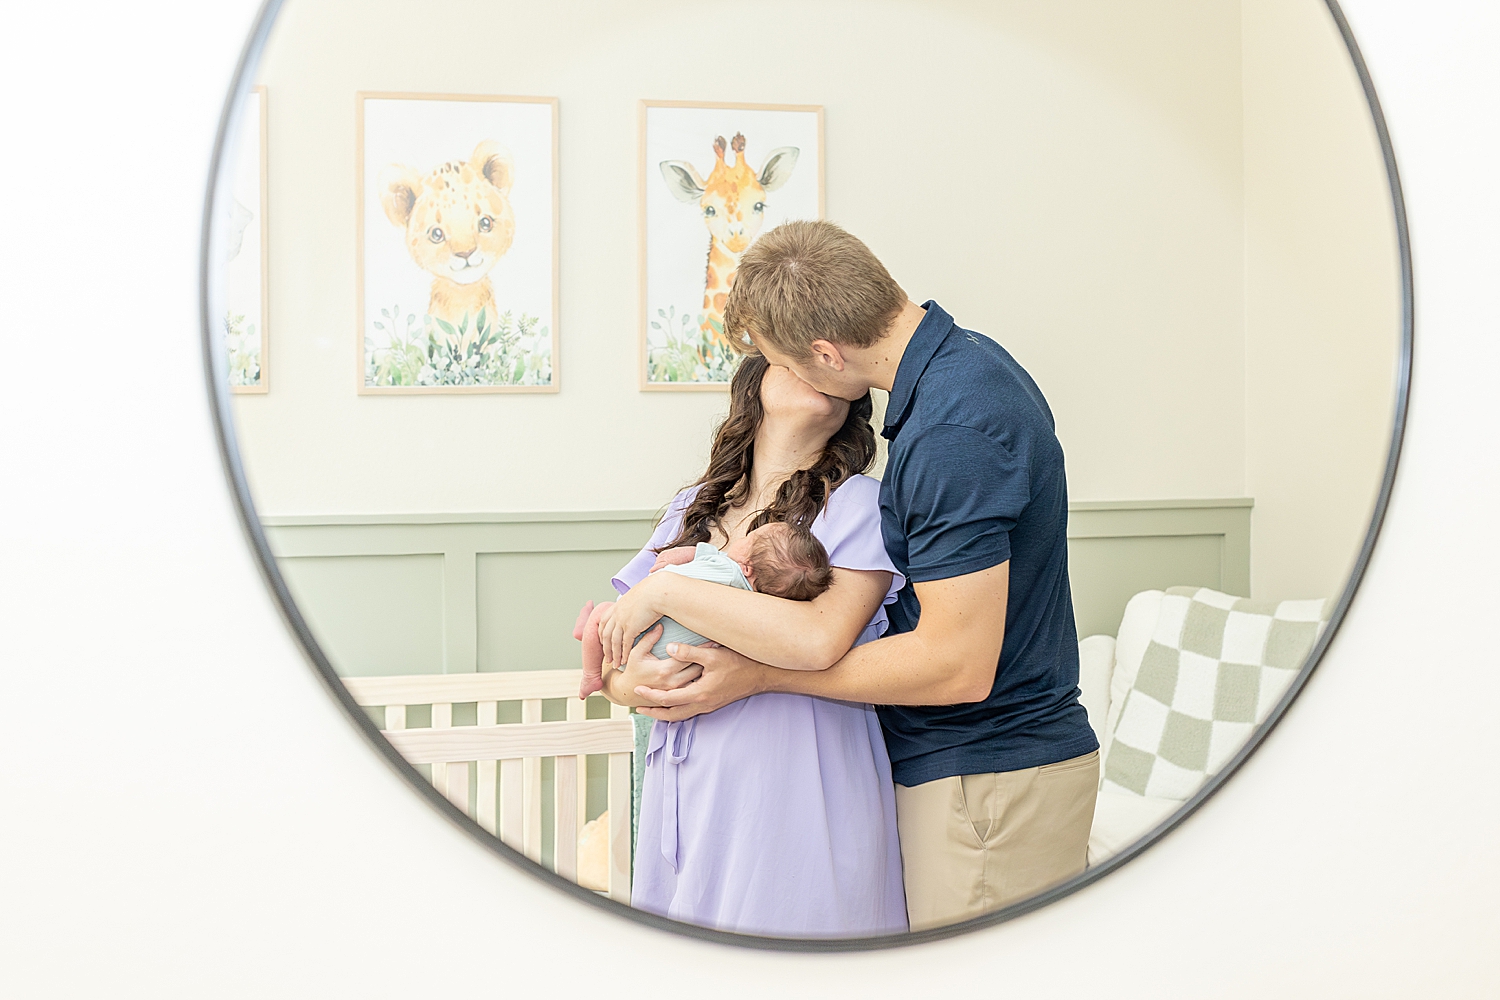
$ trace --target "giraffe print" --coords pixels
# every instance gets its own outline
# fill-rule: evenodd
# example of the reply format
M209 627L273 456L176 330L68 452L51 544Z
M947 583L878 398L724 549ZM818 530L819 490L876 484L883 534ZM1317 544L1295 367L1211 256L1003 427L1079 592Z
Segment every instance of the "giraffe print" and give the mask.
M723 310L742 256L763 225L768 194L782 187L792 175L800 152L797 147L781 147L771 151L759 171L751 170L745 159L746 139L740 132L728 143L721 135L712 143L717 160L705 180L689 161L681 160L662 161L659 166L671 195L685 203L696 203L709 234L700 332L704 340L723 349L729 348L723 325ZM728 152L733 152L733 165L725 160Z

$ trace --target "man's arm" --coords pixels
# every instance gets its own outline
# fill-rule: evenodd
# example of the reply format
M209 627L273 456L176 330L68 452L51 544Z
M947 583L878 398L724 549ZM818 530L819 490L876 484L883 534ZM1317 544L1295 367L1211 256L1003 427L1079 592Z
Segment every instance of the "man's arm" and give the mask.
M832 587L812 601L793 601L669 573L654 573L617 600L609 618L599 624L606 666L627 655L636 629L645 629L665 614L691 630L767 663L794 670L823 670L836 662L849 649L882 604L890 586L891 573L884 571L858 571L835 567Z
M895 705L939 705L978 702L990 696L1004 636L1009 570L1008 561L987 569L948 579L913 584L922 609L916 631L884 638L853 649L829 669L814 672L782 670L753 661L731 650L677 646L676 659L703 666L703 674L692 684L674 691L640 688L637 693L666 708L644 710L653 717L675 720L710 711L749 695L770 691L803 694L856 702Z

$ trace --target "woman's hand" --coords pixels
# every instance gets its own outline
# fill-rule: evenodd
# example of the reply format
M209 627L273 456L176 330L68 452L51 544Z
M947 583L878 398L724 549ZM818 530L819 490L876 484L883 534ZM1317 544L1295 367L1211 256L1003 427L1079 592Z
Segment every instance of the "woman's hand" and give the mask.
M603 677L604 685L603 694L613 703L631 707L643 707L658 704L652 700L637 693L637 688L664 691L672 691L690 684L700 676L703 668L698 663L687 663L672 659L659 660L649 652L661 636L663 629L659 625L649 631L632 650L623 670L606 670Z
M674 574L649 575L633 587L617 601L607 617L599 621L599 635L606 668L626 662L636 638L665 614L660 608L660 597Z

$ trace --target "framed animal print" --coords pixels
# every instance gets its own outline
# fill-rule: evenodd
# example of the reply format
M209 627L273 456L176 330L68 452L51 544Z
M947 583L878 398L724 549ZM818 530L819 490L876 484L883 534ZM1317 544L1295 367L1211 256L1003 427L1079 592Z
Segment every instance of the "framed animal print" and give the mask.
M235 142L227 205L223 328L229 364L228 375L232 393L252 394L268 392L269 348L267 325L269 310L268 280L267 163L266 157L267 101L265 86L255 86L246 97Z
M558 391L558 104L556 98L393 93L357 94L358 392L365 394L552 392Z
M642 101L640 108L640 144L643 160L640 173L640 377L643 390L724 390L732 376L739 357L730 349L723 325L723 307L740 260L758 234L786 220L822 218L824 207L822 106Z

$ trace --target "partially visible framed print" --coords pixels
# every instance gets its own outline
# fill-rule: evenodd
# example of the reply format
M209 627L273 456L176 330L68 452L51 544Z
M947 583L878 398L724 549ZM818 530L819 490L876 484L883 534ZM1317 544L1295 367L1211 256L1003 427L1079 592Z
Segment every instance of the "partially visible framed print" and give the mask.
M723 325L723 306L741 258L758 234L786 220L822 218L824 207L823 108L813 105L726 104L642 101L640 108L640 143L643 159L640 174L640 377L643 390L724 390L733 375L739 357L729 348Z
M557 99L541 97L360 93L357 97L357 235L358 391L364 394L546 392L558 391L558 206Z
M268 281L267 162L266 158L267 102L265 86L255 86L246 97L236 141L229 194L224 298L225 312L222 321L229 363L228 377L232 392L244 394L268 392L269 344L267 325L269 310Z

